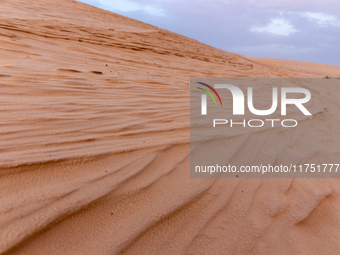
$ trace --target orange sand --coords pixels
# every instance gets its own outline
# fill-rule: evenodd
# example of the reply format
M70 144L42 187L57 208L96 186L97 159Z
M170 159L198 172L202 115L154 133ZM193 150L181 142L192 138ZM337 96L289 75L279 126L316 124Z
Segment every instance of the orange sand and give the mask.
M2 12L0 23L0 133L0 191L0 254L112 254L264 254L338 254L340 249L340 181L335 179L310 180L306 179L189 179L189 77L340 77L340 67L271 59L251 58L222 51L177 34L71 0L1 0L0 4ZM302 124L304 130L297 129L307 135L324 134L327 139L313 145L315 150L310 157L320 161L327 160L327 155L340 158L339 101L340 91L337 87L314 90L326 110L310 121ZM279 133L275 136L286 141L280 149L294 152L292 156L302 158L293 142L301 133ZM256 139L248 139L247 145L257 151ZM331 95L332 100L326 100L326 95ZM236 158L241 151L235 151ZM272 134L263 133L270 138Z

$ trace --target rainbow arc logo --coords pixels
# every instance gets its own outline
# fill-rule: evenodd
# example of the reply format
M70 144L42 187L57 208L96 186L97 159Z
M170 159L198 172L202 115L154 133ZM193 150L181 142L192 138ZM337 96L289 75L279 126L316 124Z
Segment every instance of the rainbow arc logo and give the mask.
M214 88L207 84L201 82L197 82L197 83L207 87L208 88L212 91L214 92L214 93L218 98L221 105L222 107L222 102L220 97L216 90ZM216 105L217 105L216 101L214 97L211 92L206 89L199 87L196 88L202 90L205 92L212 98L215 104Z

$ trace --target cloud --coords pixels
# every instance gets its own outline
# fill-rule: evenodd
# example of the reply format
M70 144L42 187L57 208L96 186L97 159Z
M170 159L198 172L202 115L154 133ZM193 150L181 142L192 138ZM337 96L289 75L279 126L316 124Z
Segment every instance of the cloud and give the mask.
M273 19L272 18L271 23L264 27L254 27L250 29L250 31L255 32L263 33L267 33L276 35L280 35L287 36L293 33L298 32L299 31L295 29L293 25L292 25L287 21L283 19Z
M107 10L123 12L128 12L143 11L150 15L157 16L165 16L165 12L163 9L159 8L155 5L153 5L145 3L139 3L129 0L96 0L97 5L96 3L95 5ZM85 2L89 4L93 4L95 2L92 0L84 0L81 2Z
M335 16L323 14L324 13L317 13L305 12L307 13L302 13L301 16L306 18L310 21L314 21L321 26L325 26L330 25L340 26L340 22L339 21Z

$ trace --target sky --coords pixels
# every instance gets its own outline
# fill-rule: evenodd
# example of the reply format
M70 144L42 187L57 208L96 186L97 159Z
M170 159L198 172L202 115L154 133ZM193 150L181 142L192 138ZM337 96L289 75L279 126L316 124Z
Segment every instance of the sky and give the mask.
M223 50L248 56L287 59L328 64L340 66L340 0L334 0L137 0L79 0L82 2L123 15L197 40L204 43Z

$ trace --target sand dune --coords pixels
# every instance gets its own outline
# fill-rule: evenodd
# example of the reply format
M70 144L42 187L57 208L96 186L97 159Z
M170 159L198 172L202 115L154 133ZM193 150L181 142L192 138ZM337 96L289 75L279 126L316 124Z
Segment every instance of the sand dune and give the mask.
M340 182L335 179L189 179L189 77L339 77L340 67L277 60L250 58L222 51L183 36L112 13L70 0L42 0L36 1L6 0L0 2L2 12L0 23L0 117L1 121L0 160L1 173L0 182L0 254L252 254L338 254L340 232ZM339 88L313 88L323 110L314 119L305 121L298 130L291 132L269 131L261 134L269 139L285 140L272 160L277 160L286 155L298 161L308 158L320 161L339 157ZM237 138L255 151L267 149L256 146L263 137L246 134ZM310 154L300 156L297 141L302 134L309 138ZM238 158L243 149L233 151L234 158ZM315 138L322 132L324 139Z

